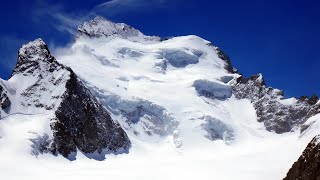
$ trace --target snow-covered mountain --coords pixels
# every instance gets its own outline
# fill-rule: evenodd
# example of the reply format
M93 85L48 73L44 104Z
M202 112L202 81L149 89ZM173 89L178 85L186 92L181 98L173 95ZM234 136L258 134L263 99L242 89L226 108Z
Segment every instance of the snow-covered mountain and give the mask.
M70 171L76 171L75 176L81 177L87 175L98 177L102 176L117 179L150 179L157 172L159 179L181 179L185 178L210 179L282 179L309 141L319 133L320 103L317 96L285 99L282 91L266 86L261 74L247 78L231 65L231 61L223 51L208 41L193 35L173 38L164 40L156 36L148 36L127 24L117 23L98 17L80 25L74 43L70 46L55 52L54 58L44 41L37 39L23 46L19 51L17 65L8 81L0 80L0 154L4 156L0 164L0 174L7 178L18 177L11 172L14 166L10 164L13 158L20 162L17 168L24 177L33 174L21 168L28 164L44 172L50 172L53 180L62 174L51 172L49 168L39 166L39 161L49 167L59 169L64 175ZM34 177L39 178L44 174L40 173ZM159 175L159 170L168 172ZM105 162L97 162L106 158ZM62 164L68 166L61 169ZM125 170L128 174L121 173Z

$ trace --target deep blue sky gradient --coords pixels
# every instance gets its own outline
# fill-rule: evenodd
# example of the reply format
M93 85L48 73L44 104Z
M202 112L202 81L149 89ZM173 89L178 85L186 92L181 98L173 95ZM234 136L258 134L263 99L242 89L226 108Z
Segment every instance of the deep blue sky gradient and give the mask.
M146 0L125 0L131 3L130 7L121 6L110 9L100 9L96 13L116 22L123 22L133 26L148 35L157 35L166 37L195 34L222 48L229 55L234 66L242 73L247 76L258 73L262 73L268 85L284 90L287 97L305 95L320 94L320 53L319 49L320 37L320 1L314 0L246 0L242 1L236 0L169 0L159 3L155 0L151 3ZM88 15L94 7L106 1L102 0L81 1L49 0L45 1L33 0L12 0L8 2L2 2L0 9L1 24L0 31L0 77L7 79L15 65L18 49L22 44L39 37L43 38L48 44L51 49L64 46L72 41L74 36L67 31L55 28L60 21L45 13L50 11L53 16L57 13L61 13L78 22L89 17ZM130 8L132 5L140 8Z

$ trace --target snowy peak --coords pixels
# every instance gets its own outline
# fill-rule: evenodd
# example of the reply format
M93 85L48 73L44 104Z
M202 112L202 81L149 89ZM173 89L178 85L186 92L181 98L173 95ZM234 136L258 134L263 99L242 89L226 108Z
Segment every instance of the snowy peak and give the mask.
M18 55L18 65L22 64L27 61L45 61L52 62L54 59L51 55L47 45L46 44L43 40L39 38L24 45L20 48Z
M16 67L13 72L13 76L14 75L18 73L25 72L27 71L24 71L28 69L31 70L26 72L33 73L33 70L41 70L40 66L47 65L54 62L55 60L53 56L51 55L47 45L43 40L39 38L26 44L25 44L19 49L18 54L18 58L17 62Z
M78 31L77 38L86 37L92 38L109 37L118 37L134 41L144 40L145 41L159 41L160 39L159 37L153 36L147 36L138 30L126 24L122 23L115 23L101 17L95 17L95 18L86 22L85 22L78 27Z

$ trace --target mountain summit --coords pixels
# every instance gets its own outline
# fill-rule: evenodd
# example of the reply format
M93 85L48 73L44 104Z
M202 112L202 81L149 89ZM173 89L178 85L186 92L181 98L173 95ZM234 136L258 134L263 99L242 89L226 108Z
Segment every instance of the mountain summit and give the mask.
M138 30L126 24L122 23L115 23L104 18L100 17L97 17L89 21L85 22L78 27L78 31L77 38L85 37L94 38L99 38L104 37L108 38L113 37L119 37L130 40L134 41L138 41L155 42L160 41L160 37L154 36L147 36L142 33Z

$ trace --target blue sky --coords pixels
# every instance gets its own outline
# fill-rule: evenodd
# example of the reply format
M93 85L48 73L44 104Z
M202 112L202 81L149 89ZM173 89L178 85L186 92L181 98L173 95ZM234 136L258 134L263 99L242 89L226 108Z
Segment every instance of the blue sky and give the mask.
M64 46L72 42L77 25L83 21L96 15L103 16L115 22L123 22L133 26L148 35L158 35L164 37L195 34L222 48L231 58L233 65L242 73L247 76L262 72L268 85L284 90L287 97L305 95L320 94L320 78L319 74L320 58L319 44L320 40L320 2L316 0L245 0L241 1L237 0L118 0L109 1L99 0L82 1L78 0L54 0L13 0L2 2L0 8L1 25L0 32L0 78L7 79L15 65L17 56L17 51L22 44L39 37L43 38L48 44L50 49Z

